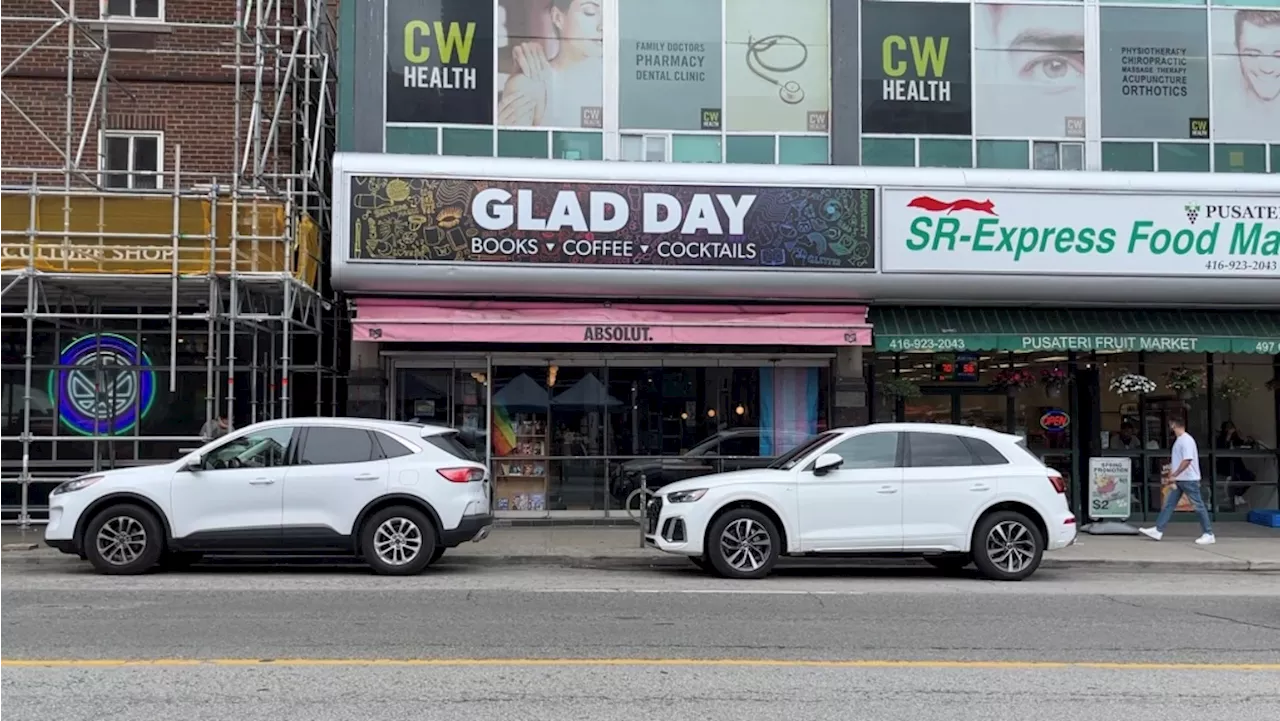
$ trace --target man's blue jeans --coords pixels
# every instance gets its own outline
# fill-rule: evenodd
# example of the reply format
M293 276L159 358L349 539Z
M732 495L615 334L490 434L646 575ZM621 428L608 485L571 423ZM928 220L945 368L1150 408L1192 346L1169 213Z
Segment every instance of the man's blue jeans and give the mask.
M1174 486L1168 495L1156 522L1156 529L1162 533L1170 521L1182 495L1186 494L1190 500L1198 516L1204 534L1212 534L1212 528L1209 513L1202 498L1200 480L1193 481L1176 481Z

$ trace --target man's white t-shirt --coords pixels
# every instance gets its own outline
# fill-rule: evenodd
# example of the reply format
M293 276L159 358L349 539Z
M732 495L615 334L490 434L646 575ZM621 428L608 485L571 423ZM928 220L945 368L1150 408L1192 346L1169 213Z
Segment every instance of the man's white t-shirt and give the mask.
M1171 472L1176 473L1183 460L1190 460L1190 463L1184 471L1174 477L1174 481L1201 481L1201 476L1197 444L1189 433L1183 433L1175 442L1172 449Z

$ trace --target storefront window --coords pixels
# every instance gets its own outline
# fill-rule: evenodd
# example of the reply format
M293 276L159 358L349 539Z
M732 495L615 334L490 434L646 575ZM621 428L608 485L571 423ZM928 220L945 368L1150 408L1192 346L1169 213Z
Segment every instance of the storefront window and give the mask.
M1271 358L1262 354L1216 355L1213 370L1213 394L1215 402L1212 447L1214 458L1214 494L1219 511L1246 512L1251 509L1273 507L1278 477L1277 471L1276 392L1266 387L1276 373ZM1209 451L1209 443L1202 442L1201 451Z

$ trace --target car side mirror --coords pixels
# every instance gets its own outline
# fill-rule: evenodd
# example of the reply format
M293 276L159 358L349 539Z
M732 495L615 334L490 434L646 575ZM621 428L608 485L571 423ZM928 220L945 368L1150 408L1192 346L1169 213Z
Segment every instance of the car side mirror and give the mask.
M813 469L814 474L820 476L840 468L843 464L844 460L840 455L833 453L824 453L814 462Z
M182 467L182 471L193 472L203 470L203 457L197 453L193 453L185 458Z

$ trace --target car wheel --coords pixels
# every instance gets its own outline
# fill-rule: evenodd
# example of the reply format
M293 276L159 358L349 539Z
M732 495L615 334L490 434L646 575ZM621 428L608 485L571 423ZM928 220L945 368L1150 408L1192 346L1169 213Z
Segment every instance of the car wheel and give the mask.
M947 555L927 556L924 560L931 565L938 569L948 572L957 572L969 566L972 562L972 558L966 554L949 554Z
M366 520L361 530L361 549L366 560L375 572L384 575L413 575L419 573L430 564L436 549L436 534L431 522L418 510L405 506L393 506L376 512Z
M428 564L429 565L433 564L440 560L447 550L445 546L437 546L433 551L430 557Z
M703 571L710 573L715 571L715 569L705 556L693 556L688 558L694 565Z
M982 517L975 530L972 545L973 558L980 572L990 579L1004 581L1020 581L1031 575L1039 567L1044 549L1044 541L1041 533L1032 521L1021 513L1010 511L1001 511Z
M724 577L738 579L758 579L769 575L780 552L780 535L772 521L766 515L751 509L741 508L728 511L718 518L712 527L708 539L710 547L706 549L706 556L714 570Z
M159 565L166 570L184 570L189 568L203 559L204 554L200 552L180 552L170 551L163 554Z
M162 526L153 513L137 505L119 505L105 509L92 519L85 530L83 545L87 559L99 573L111 575L133 575L145 573L155 567L162 557L165 541Z

